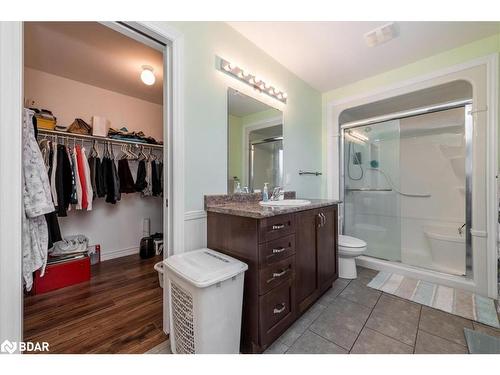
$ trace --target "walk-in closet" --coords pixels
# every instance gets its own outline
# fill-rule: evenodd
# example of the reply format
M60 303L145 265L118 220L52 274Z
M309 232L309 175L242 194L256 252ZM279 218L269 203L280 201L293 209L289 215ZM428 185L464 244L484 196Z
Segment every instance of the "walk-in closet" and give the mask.
M50 353L143 353L163 342L167 337L163 331L163 295L155 265L163 260L163 244L166 240L166 202L168 185L164 131L164 72L164 48L126 25L91 22L26 22L24 26L24 88L23 145L24 210L23 227L24 341L50 341Z

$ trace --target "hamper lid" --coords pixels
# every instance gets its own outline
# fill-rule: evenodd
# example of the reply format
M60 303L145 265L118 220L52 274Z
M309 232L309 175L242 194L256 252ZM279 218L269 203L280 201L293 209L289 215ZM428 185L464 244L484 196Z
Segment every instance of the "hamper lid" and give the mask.
M207 248L187 252L171 256L164 260L167 274L170 270L183 279L199 288L204 288L228 279L241 273L247 270L248 265L236 259Z

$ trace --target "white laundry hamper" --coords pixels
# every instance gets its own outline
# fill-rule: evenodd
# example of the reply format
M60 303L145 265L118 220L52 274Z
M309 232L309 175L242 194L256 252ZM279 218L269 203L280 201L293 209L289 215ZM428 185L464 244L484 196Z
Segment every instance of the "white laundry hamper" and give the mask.
M170 294L170 335L172 352L180 354L217 353L234 354L239 353L240 341L244 275L248 267L245 263L210 249L205 248L171 256L164 261L164 270Z

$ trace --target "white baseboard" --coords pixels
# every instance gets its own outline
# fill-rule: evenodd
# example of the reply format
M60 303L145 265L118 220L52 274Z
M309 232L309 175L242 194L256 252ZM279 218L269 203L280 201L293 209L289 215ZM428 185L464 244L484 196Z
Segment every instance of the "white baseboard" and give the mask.
M104 251L103 252L101 248L101 261L104 261L117 258L135 254L139 254L139 247L135 246L133 247L125 248L121 249L117 249Z

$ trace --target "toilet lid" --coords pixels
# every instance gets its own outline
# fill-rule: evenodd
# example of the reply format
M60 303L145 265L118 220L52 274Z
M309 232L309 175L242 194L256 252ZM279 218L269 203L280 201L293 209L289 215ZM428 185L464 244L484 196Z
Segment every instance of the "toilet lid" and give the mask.
M367 246L366 242L360 239L353 237L345 235L339 235L339 246L347 247L352 248L358 248L365 247Z

